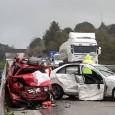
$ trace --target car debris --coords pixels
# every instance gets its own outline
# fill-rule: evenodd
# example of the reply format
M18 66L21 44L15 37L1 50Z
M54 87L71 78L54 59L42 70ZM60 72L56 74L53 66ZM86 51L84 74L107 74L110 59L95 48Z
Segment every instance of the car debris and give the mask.
M46 66L42 65L41 64L37 58L33 58L33 57L28 59L20 58L22 59L16 57L14 61L9 69L5 84L6 92L8 96L10 103L10 104L12 107L29 108L35 108L40 104L45 101L51 101L53 104L54 98L52 90L52 87L49 75L50 75L51 69L49 66L45 65Z

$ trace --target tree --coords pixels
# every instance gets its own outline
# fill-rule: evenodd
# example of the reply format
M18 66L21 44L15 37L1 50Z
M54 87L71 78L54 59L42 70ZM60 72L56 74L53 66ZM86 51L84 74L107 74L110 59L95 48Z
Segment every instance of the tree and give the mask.
M70 32L74 32L73 31L70 27L68 27L62 30L64 31L61 31L69 35Z
M81 23L75 26L74 31L77 32L95 32L95 28L91 23L87 22L82 22L84 23Z
M108 33L115 37L115 24L112 24L108 26Z
M101 56L100 54L99 57L99 63L104 64L113 64L113 61L115 64L115 54L113 53L115 49L114 47L115 41L115 39L109 34L105 31L103 30L98 30L96 33L96 38L99 46L101 46L102 50Z
M44 43L42 39L38 38L34 38L36 39L33 39L31 43L29 45L29 49L28 50L29 54L27 55L32 56L36 56L37 57L43 54L44 47Z
M55 39L55 36L57 32L61 31L59 26L57 22L53 21L51 24L51 27L50 25L49 30L46 30L46 32L44 36L43 37L44 43L46 50L46 51L48 55L49 51L56 49L55 47L57 47L57 45L55 45L52 49L51 45L56 44L54 39ZM57 39L58 39L58 38L57 37ZM51 43L51 41L52 41L52 42ZM54 44L51 44L52 43Z
M98 29L100 30L107 31L108 29L108 28L104 23L103 21Z
M56 50L57 51L59 51L59 46L60 48L61 44L68 40L68 34L64 32L57 32L55 35L54 40L57 45Z

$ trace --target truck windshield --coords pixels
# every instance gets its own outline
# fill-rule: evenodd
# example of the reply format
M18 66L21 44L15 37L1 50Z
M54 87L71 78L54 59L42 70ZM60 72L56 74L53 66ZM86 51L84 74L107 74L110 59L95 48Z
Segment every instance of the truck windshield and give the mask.
M75 53L85 53L96 52L96 46L73 46L74 52Z

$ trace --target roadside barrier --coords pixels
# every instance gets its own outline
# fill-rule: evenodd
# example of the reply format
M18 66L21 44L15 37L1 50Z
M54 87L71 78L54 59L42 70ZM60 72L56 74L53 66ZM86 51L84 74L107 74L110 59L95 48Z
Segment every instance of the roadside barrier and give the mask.
M5 87L6 73L7 67L7 63L6 63L2 73L1 80L0 93L0 115L5 115Z

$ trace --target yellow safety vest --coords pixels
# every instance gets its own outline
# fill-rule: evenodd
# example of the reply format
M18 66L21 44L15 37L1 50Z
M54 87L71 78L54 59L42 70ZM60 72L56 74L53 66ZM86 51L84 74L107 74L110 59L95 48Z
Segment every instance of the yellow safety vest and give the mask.
M91 69L87 67L83 67L82 69L82 73L85 74L92 74L92 70Z

